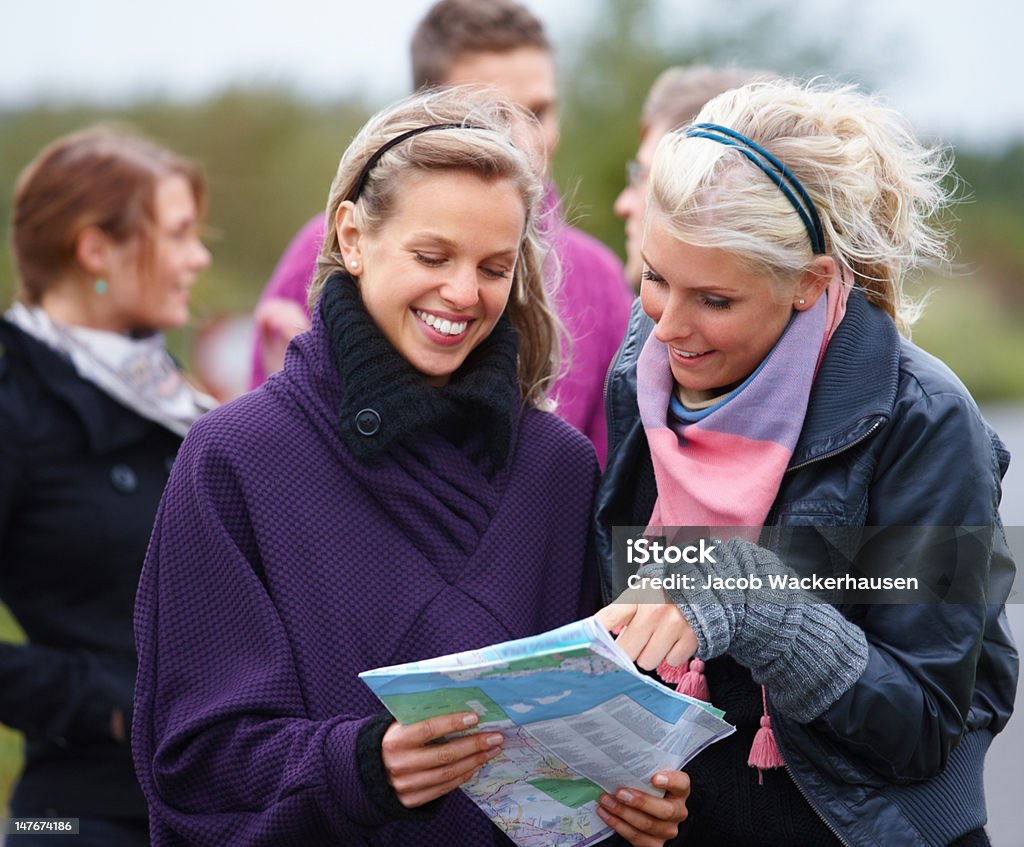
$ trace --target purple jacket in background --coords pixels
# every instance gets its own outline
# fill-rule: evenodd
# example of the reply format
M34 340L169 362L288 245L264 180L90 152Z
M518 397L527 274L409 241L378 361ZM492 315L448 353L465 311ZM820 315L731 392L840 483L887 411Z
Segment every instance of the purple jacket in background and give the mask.
M132 744L138 777L149 802L154 845L304 845L408 845L444 847L509 843L467 796L456 790L439 802L433 815L414 820L393 820L371 799L357 765L356 744L360 728L383 708L356 674L366 669L449 653L546 630L593 612L598 604L595 569L587 539L598 470L587 440L551 413L509 409L515 425L509 463L489 479L460 447L430 431L362 460L353 457L338 431L338 410L342 387L319 312L312 330L290 344L284 369L263 387L199 419L183 444L161 503L139 589L135 622L139 664Z
M621 262L609 248L591 236L563 222L557 191L550 185L545 200L545 214L557 222L553 242L562 267L561 285L554 298L556 310L572 340L569 368L555 384L553 396L557 401L557 414L586 435L593 443L600 465L604 466L607 449L607 434L603 400L604 382L608 368L625 332L633 296L627 283ZM283 253L260 299L283 298L306 306L308 285L311 281L324 234L324 217L322 213L305 224ZM263 368L258 335L253 350L251 387L258 387L268 377Z

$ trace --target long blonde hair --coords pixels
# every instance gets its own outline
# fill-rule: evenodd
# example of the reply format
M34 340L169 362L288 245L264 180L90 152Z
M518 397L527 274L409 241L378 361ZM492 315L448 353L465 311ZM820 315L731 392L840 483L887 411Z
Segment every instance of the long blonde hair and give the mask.
M952 200L944 181L952 167L946 150L921 145L901 115L851 86L778 80L752 83L717 96L703 107L693 122L723 125L753 140L783 162L805 188L820 215L827 252L853 270L856 285L906 333L922 309L903 289L909 271L930 262L948 262L947 237L935 214ZM814 258L807 229L782 192L734 148L699 137L688 137L685 128L666 135L657 149L652 166L649 199L654 210L664 215L672 231L686 243L726 249L778 279L796 280Z
M309 294L310 309L315 308L328 278L334 273L346 270L334 222L340 206L353 192L367 162L386 142L407 131L433 124L454 124L458 127L415 135L386 151L365 176L353 213L356 225L367 232L377 231L394 211L405 174L451 170L468 171L486 180L508 179L517 187L526 209L526 219L506 312L519 337L518 378L524 402L539 406L545 401L559 366L562 329L548 298L553 282L545 284L544 272L552 273L557 264L546 260L550 248L542 239L538 219L543 190L538 169L527 152L513 144L513 132L528 116L512 103L497 98L492 91L470 86L457 86L413 95L374 115L360 131L342 157L329 194L325 237Z

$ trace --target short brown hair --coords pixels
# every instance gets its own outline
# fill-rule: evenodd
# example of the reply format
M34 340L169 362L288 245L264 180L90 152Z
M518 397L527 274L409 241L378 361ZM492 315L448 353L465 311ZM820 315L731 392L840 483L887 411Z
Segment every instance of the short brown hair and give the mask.
M644 104L641 121L641 135L656 124L667 125L670 130L690 122L707 101L728 90L742 86L750 82L774 79L778 76L772 72L735 67L719 68L702 65L690 66L673 66L662 72L652 85Z
M452 65L464 54L510 51L523 47L535 47L551 52L551 46L540 21L525 7L511 0L439 0L428 11L415 30L410 46L414 90L445 84Z
M141 237L140 262L148 256L156 214L155 199L157 184L166 177L179 174L189 182L199 213L205 208L206 184L198 165L149 139L118 129L95 127L61 137L46 147L21 173L17 181L11 227L11 243L20 281L19 300L37 305L45 291L67 273L77 271L76 246L79 234L88 227L98 227L119 243Z

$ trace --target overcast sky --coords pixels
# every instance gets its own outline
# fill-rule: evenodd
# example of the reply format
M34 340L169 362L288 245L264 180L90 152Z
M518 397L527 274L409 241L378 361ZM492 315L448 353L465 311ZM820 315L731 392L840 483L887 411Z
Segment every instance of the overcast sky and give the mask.
M61 102L94 101L109 103L152 94L188 98L205 95L233 83L286 83L317 97L361 90L374 105L406 93L409 73L406 49L414 24L432 0L286 0L264 4L250 0L46 0L5 0L0 35L0 108L28 103L40 98ZM840 69L857 75L882 66L881 91L924 132L974 146L1024 136L1024 69L1018 35L1024 31L1024 6L1005 0L973 0L958 4L919 0L860 0L853 8L848 0L792 0L792 26L805 38L841 39ZM714 17L756 7L760 0L657 0L666 32L690 30ZM569 41L597 4L586 0L525 0L548 26L557 45ZM851 7L865 24L860 32L849 28Z

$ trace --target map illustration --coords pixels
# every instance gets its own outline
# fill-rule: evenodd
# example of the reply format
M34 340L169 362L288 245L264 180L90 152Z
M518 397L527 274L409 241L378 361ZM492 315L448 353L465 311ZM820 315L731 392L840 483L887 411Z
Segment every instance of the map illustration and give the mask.
M473 710L481 719L474 731L500 731L506 738L502 751L461 788L519 847L579 847L600 842L612 833L596 813L599 795L625 786L655 794L649 778L658 770L679 768L706 746L734 731L711 705L675 692L640 673L595 618L588 618L540 635L439 658L364 672L360 675L399 722L405 724L444 714Z

